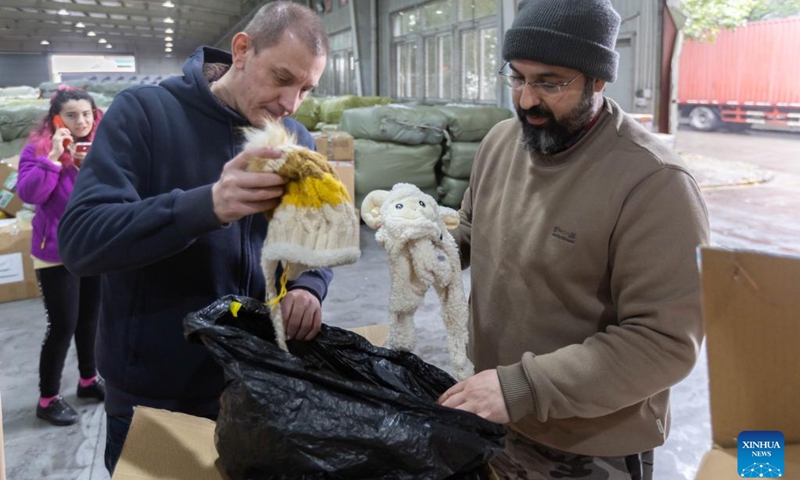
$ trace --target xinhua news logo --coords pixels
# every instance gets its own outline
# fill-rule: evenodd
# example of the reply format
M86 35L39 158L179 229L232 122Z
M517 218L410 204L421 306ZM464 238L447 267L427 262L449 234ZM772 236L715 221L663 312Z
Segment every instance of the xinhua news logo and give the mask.
M741 478L780 478L785 474L784 465L784 435L779 431L742 431L738 437L738 471Z

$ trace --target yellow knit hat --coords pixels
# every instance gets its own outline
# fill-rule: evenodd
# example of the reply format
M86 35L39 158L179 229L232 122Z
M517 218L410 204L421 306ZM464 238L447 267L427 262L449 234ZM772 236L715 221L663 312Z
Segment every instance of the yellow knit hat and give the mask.
M245 149L264 147L280 148L284 153L279 159L256 159L248 165L247 171L275 173L286 179L285 191L280 204L274 211L266 213L270 218L267 236L262 251L262 263L267 283L267 303L272 306L272 316L279 345L285 349L282 322L278 303L285 293L286 281L295 279L304 271L353 263L358 260L360 253L358 238L359 221L349 194L334 170L323 155L296 144L296 138L288 133L283 125L270 119L263 129L245 129L246 140ZM275 272L280 261L283 265L284 271L280 294L275 283ZM281 323L280 334L276 317Z

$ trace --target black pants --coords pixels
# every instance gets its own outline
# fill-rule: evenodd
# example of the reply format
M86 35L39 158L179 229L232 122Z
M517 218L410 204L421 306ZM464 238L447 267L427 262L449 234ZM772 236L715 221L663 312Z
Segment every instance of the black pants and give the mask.
M43 299L48 324L40 356L40 393L43 398L59 395L62 372L71 340L74 334L77 351L80 377L90 378L96 375L95 354L94 353L100 303L100 278L96 276L90 277L78 277L70 273L63 265L35 270Z

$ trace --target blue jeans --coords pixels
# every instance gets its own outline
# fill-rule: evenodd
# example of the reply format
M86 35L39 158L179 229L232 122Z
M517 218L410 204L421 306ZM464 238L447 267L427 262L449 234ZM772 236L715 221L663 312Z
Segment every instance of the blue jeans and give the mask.
M107 429L105 453L104 458L106 467L110 475L112 476L117 463L120 457L124 443L131 425L132 417L116 417L107 415Z

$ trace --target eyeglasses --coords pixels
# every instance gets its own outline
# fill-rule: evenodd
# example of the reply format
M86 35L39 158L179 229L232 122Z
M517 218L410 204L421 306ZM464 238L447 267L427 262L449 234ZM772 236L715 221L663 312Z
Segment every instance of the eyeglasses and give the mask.
M524 77L513 71L509 66L509 62L506 62L498 73L505 84L515 91L519 91L523 89L525 85L529 85L539 94L543 97L553 97L558 95L565 91L575 80L584 73L579 73L569 81L561 83L533 82L527 82Z

